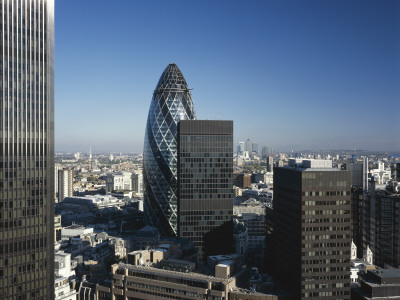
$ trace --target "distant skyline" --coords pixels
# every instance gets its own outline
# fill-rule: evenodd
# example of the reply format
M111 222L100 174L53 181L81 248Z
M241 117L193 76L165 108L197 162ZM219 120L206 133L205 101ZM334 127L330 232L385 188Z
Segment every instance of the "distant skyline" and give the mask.
M87 152L91 145L93 152L142 152L146 122L153 91L162 72L169 63L174 62L178 65L192 90L192 96L198 119L234 120L234 145L249 138L261 146L271 145L276 150L292 150L357 149L387 151L400 151L399 126L400 103L400 1L246 1L137 1L69 0L55 2L55 152L76 151Z

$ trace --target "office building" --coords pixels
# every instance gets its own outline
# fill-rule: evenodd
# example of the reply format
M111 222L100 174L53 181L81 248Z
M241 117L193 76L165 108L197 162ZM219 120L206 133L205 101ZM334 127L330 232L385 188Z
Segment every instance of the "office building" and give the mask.
M395 166L395 170L396 178L395 176L396 181L399 181L400 183L400 163L396 163Z
M106 179L106 191L109 192L125 190L132 190L132 173L130 172L124 171L120 171L120 172L109 174Z
M128 264L112 265L112 283L111 288L107 288L99 287L98 290L112 295L112 299L218 299L228 299L230 290L236 286L236 282L241 280L242 273L234 274L232 266L223 263L219 264L215 267L216 276L210 276L196 272L191 272L192 263L187 261L169 259L163 261L157 265L150 264L144 265L130 265Z
M234 179L233 184L238 187L242 188L246 188L250 186L251 186L251 174L238 173L234 173L233 176Z
M244 153L242 152L245 151L245 143L242 141L239 142L238 150L238 154ZM400 175L399 176L400 178Z
M267 172L273 172L273 168L274 164L273 156L267 156Z
M245 146L245 151L246 151L250 152L248 153L251 154L253 150L252 147L252 143L250 139L247 139Z
M349 163L342 166L343 169L350 171L351 177L351 194L352 234L352 239L355 244L357 248L357 257L361 258L363 254L363 246L364 210L364 191L363 187L364 181L364 176L368 176L368 174L364 174L364 163Z
M144 203L145 214L148 223L158 228L161 234L173 236L177 235L178 225L177 223L178 219L177 212L178 208L177 187L177 127L180 120L191 120L195 119L194 107L189 88L181 72L175 63L168 65L161 76L154 92L149 111L146 128L144 143L143 161Z
M142 194L143 192L143 172L141 169L133 172L132 177L132 188L135 193L136 191L136 194Z
M390 169L385 168L385 166L383 162L378 162L378 168L376 169L371 169L369 172L369 176L374 178L377 183L378 184L383 185L387 183L387 182L391 180L391 173Z
M400 268L400 239L399 241L400 231L399 225L400 219L400 193L393 193L383 190L375 190L374 186L376 182L371 182L371 188L365 203L364 228L364 248L369 246L371 249L375 260L374 261L375 265L382 267L391 266L396 268Z
M361 276L361 282L359 286L354 286L351 291L351 299L358 300L372 300L395 299L400 299L400 270L396 269L378 269L374 270L369 270Z
M58 182L58 171L63 169L64 168L60 165L55 165L54 168L54 200L57 200L58 198L58 191L59 187Z
M273 154L273 150L271 146L263 146L262 149L262 158L266 158L268 155L272 155Z
M294 299L350 299L350 251L351 247L350 192L350 172L331 168L332 163L319 160L303 160L303 163L292 163L293 167L274 168L274 198L272 239L273 237L273 251L274 273L292 293Z
M0 299L50 299L54 297L54 231L53 227L54 217L54 109L54 0L32 1L19 1L3 0L0 5L1 23L0 47L1 51L0 64L1 75L0 80L0 133L0 294Z
M254 152L258 153L259 151L259 147L258 143L254 142L252 144L252 152Z
M61 202L63 201L65 197L72 197L73 195L73 180L72 171L73 170L69 169L58 170L58 201Z
M213 252L228 252L233 250L233 225L232 221L233 207L233 121L185 120L179 122L178 129L178 185L179 189L178 216L178 226L179 236L187 238L196 244L199 251L199 262L205 262L205 255L225 253L209 253ZM213 250L207 249L207 238L213 241L213 232L219 232L218 228L223 228L226 223L226 232L218 236L218 240L213 243Z
M70 286L68 278L64 277L57 277L54 284L55 292L55 299L58 300L76 300L77 298L77 292L73 289Z

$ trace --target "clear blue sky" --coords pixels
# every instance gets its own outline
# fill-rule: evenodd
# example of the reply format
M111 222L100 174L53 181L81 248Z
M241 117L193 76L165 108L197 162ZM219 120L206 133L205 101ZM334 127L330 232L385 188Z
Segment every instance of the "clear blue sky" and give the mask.
M400 151L400 0L373 1L306 1L200 1L56 0L55 15L55 129L56 151L87 151L91 145L94 151L142 151L145 126L152 93L163 70L171 62L176 62L190 86L198 119L225 119L234 121L235 141L250 139L262 145L270 145L279 150L324 149L359 149Z

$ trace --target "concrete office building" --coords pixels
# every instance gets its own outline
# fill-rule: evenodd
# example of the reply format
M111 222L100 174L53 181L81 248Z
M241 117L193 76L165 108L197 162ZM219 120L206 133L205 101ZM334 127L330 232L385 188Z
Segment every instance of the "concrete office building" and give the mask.
M132 190L132 173L125 171L120 171L120 172L109 174L106 179L106 188L107 192L110 192L124 190Z
M3 0L0 4L1 25L0 30L0 49L2 54L0 58L0 133L0 250L0 299L49 299L54 297L54 232L53 228L54 214L54 63L54 1L48 0L36 1L32 0L22 1Z
M178 212L178 228L179 236L187 238L197 245L199 252L199 261L204 263L206 252L206 235L210 236L218 228L232 221L233 207L233 121L184 120L179 122L178 129L178 189L179 193ZM233 232L233 222L229 231L228 225L226 234L219 237L221 242L225 238L232 238Z
M73 195L73 181L72 170L70 169L63 169L58 171L58 201L61 202L63 201L65 197L72 197Z
M274 192L273 229L272 233L274 270L275 275L284 283L295 299L350 299L350 251L351 247L350 194L350 172L331 168L331 162L304 159L302 163L295 163L292 167L274 168Z
M231 276L231 269L229 265L219 264L215 267L216 272L215 277L193 272L188 272L185 264L191 264L190 262L182 261L177 262L173 261L168 261L163 264L163 269L150 266L133 265L121 264L112 266L112 282L111 289L107 288L98 287L98 292L102 292L105 294L111 294L112 299L211 299L228 299L229 291L236 286L236 282L240 280L241 273Z
M132 175L132 190L138 194L142 194L143 192L143 171L141 170L135 170Z
M195 120L195 113L190 91L185 79L176 64L173 63L168 65L161 76L154 92L149 111L144 141L143 162L144 204L144 209L147 222L158 229L163 235L175 236L178 232L178 209L177 186L178 167L177 166L177 129L179 120Z
M63 169L64 168L60 165L55 165L54 168L54 200L58 199L58 188L59 190L58 181L58 171Z
M238 187L241 188L246 188L250 186L251 186L251 174L235 173L233 175L233 184Z
M392 193L382 190L375 191L374 187L374 182L371 182L371 189L365 204L364 229L364 237L365 249L369 244L375 259L374 264L380 267L385 267L388 265L396 268L400 268L400 239L399 241L400 231L399 225L400 219L400 193Z
M245 143L242 141L239 142L238 150L238 154L244 153L242 152L245 151ZM400 178L400 175L399 176Z
M267 156L267 172L273 172L273 168L274 164L273 156Z

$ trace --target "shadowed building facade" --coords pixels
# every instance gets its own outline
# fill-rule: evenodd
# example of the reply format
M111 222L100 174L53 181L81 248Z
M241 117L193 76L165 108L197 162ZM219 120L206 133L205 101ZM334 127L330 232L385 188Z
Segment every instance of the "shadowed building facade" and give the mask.
M291 167L274 168L274 195L272 239L274 272L292 293L294 299L350 299L350 258L351 236L350 172L336 169L322 165L327 161L317 160L304 160L302 165ZM318 167L313 167L314 163Z
M1 0L0 5L0 68L1 72L0 83L0 237L0 299L12 299L21 300L54 298L54 125L54 0L27 0L23 1Z
M178 137L178 171L179 193L178 212L179 236L186 238L194 242L199 251L199 262L204 262L207 255L233 253L233 225L232 221L233 213L233 121L187 120L179 122Z
M144 207L147 222L151 225L157 227L162 235L175 236L178 232L178 215L177 180L178 171L177 160L177 131L179 120L191 120L195 119L195 113L190 91L184 77L178 67L173 63L168 65L161 76L154 92L149 111L146 128L144 143L143 161Z

